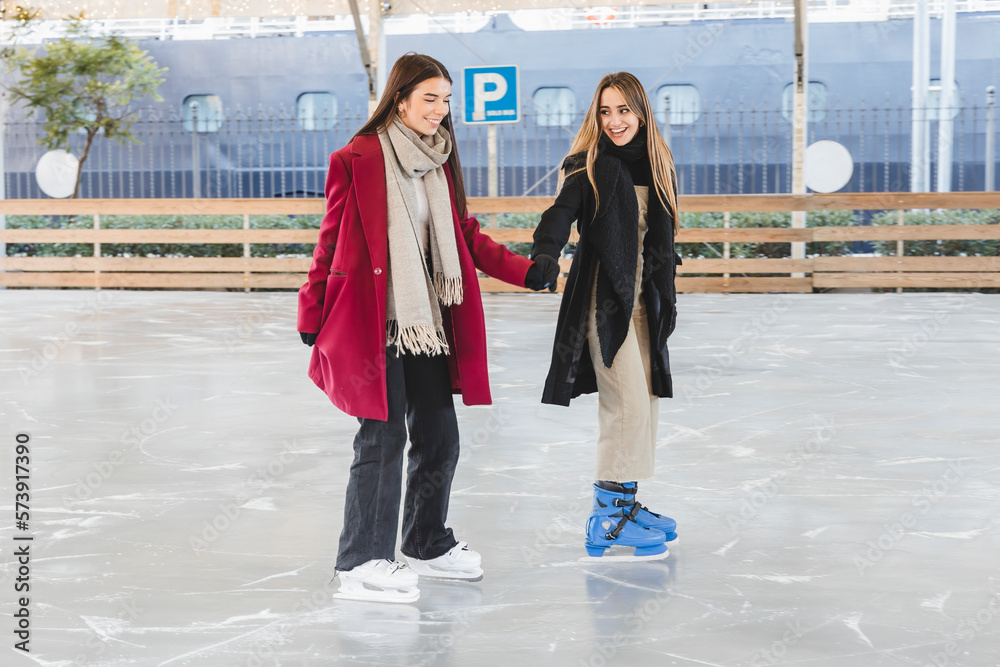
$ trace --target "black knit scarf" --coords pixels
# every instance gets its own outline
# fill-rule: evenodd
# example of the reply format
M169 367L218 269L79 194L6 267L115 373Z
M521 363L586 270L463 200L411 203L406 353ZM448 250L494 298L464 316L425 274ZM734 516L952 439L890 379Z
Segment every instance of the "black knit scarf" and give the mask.
M616 146L605 134L600 138L595 166L595 177L599 199L599 207L588 231L587 241L600 260L597 278L597 306L596 321L604 365L610 368L617 352L626 338L634 306L636 268L638 257L638 204L632 178L625 162L632 162L640 158L648 160L645 132L640 129L635 138L624 146ZM647 211L647 232L644 238L644 259L643 282L652 280L662 298L673 300L673 238L672 219L659 200L654 181L650 184Z

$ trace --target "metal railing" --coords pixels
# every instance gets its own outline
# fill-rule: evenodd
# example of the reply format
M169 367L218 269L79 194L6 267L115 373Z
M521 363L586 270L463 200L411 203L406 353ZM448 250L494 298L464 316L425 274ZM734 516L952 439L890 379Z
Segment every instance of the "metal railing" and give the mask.
M303 117L293 109L233 109L206 122L184 118L175 110L142 110L133 128L139 143L120 144L98 137L83 168L80 198L236 198L322 196L329 154L347 143L367 117L361 109L342 108L335 118ZM759 194L791 191L791 122L786 111L738 101L670 114L671 125L659 124L673 151L682 192L689 194ZM853 156L854 172L845 192L910 191L911 108L883 104L814 108L808 127L809 143L826 138L843 144ZM583 116L576 113L530 113L518 124L498 125L498 196L555 195L559 168ZM993 190L997 184L985 182L987 175L996 171L994 107L990 104L955 107L952 191ZM15 199L41 197L32 171L42 153L42 123L14 115L6 122L6 197ZM487 128L457 123L456 132L469 196L486 196L488 164ZM927 130L934 136L939 109L928 109ZM937 143L932 141L931 172L933 183L937 172ZM79 155L83 134L72 138L70 149ZM986 155L993 156L993 171L986 165Z

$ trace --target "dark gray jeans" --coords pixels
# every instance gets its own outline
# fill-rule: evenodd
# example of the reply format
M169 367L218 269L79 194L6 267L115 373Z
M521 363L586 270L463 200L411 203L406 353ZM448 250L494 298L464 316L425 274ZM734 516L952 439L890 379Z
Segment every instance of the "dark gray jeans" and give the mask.
M395 559L395 546L401 496L403 454L409 432L410 443L403 517L401 550L404 555L426 560L441 556L457 544L451 529L446 527L451 485L459 456L459 435L446 357L404 354L397 357L394 347L389 347L386 360L387 421L359 418L361 426L354 440L354 457L347 486L343 529L340 538L336 569L344 572L373 559Z

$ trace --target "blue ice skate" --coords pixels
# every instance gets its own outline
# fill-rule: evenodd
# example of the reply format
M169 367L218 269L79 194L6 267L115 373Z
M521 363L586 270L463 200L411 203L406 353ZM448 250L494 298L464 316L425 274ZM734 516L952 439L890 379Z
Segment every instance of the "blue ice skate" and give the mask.
M626 482L622 484L625 501L622 506L631 508L638 506L639 510L635 517L636 523L642 526L659 530L665 533L666 542L677 540L676 525L676 520L651 511L636 500L637 482Z
M630 510L625 510L626 503L624 489L621 485L617 485L620 491L609 490L595 483L594 488L594 508L587 521L587 535L585 545L588 557L580 559L588 561L594 559L622 561L654 560L667 557L666 535L660 530L644 527L636 523L635 516L638 512L638 506L629 502ZM623 546L634 547L634 553L629 555L605 555L606 550L613 546ZM605 482L600 482L605 486L609 485Z

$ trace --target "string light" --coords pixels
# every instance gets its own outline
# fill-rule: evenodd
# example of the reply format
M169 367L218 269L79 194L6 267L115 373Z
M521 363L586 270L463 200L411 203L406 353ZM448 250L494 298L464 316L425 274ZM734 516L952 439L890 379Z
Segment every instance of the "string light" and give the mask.
M321 17L351 14L347 0L43 0L35 0L42 8L42 19L57 19L81 14L90 19L137 19L150 18L195 19L219 17L277 17L298 16ZM471 11L482 12L569 7L578 7L578 3L573 3L568 0L359 0L359 10L367 15L369 2L378 2L383 5L386 14L402 15L424 13L445 14ZM687 0L630 0L630 5L676 4ZM26 0L27 4L32 4L32 0Z

